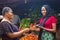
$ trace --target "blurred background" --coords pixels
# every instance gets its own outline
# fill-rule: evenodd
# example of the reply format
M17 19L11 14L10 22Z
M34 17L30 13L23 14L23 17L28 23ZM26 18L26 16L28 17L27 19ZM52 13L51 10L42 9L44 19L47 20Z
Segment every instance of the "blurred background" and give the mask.
M2 13L1 12L3 7L7 6L12 8L13 9L13 13L18 15L20 18L21 19L25 17L31 17L29 18L39 20L41 12L40 11L42 5L47 4L51 6L52 10L51 14L56 16L57 20L57 23L60 23L60 18L59 20L60 16L60 0L0 0L0 16Z
M3 7L8 6L8 7L11 7L13 9L13 13L17 15L20 17L20 22L21 23L20 26L24 26L25 27L26 26L26 27L29 26L30 23L30 21L33 21L34 23L37 23L40 17L41 17L41 12L40 12L41 6L45 4L47 4L51 6L52 9L51 9L51 14L54 15L56 18L57 19L57 30L59 30L60 29L60 0L0 0L0 16L2 14L1 12L2 12L2 9ZM27 22L29 22L27 23ZM23 25L22 24L23 24ZM27 24L28 24L28 25ZM60 34L59 35L60 35Z

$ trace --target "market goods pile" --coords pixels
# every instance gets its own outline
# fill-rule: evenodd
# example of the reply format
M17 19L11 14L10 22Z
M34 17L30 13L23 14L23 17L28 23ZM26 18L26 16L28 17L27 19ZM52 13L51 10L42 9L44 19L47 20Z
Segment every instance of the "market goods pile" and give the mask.
M27 35L19 39L22 40L38 40L37 35L35 35L31 33L32 34L27 34Z

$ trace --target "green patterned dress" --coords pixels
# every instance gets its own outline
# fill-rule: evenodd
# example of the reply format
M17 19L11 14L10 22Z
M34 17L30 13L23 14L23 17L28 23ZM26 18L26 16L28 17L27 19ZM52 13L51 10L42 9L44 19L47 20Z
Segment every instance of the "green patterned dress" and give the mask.
M50 32L43 30L41 38L43 40L53 40L54 39L54 35Z

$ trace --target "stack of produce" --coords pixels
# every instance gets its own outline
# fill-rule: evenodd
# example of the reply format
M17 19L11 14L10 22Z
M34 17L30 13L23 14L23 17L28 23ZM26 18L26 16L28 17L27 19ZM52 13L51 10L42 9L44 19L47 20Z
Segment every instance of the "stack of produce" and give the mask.
M20 23L20 27L23 28L28 28L30 23L30 18L23 18Z
M32 29L36 28L36 23L32 23L29 25L30 29Z
M19 39L21 40L38 40L37 35L31 34L29 34L25 36L21 38Z

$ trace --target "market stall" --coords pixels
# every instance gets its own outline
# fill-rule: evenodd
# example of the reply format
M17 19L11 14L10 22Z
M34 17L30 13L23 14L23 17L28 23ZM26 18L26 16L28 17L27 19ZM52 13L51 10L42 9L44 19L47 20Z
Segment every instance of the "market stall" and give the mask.
M25 18L21 20L19 31L24 30L22 29L28 28L32 29L36 28L36 23L30 23L30 18ZM25 34L19 39L22 40L38 40L38 36L35 31L31 31L27 33L23 33Z

